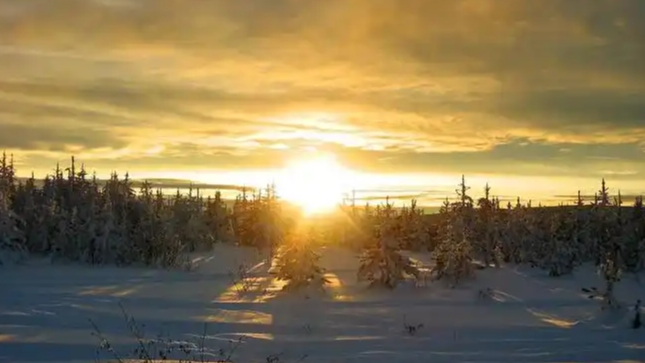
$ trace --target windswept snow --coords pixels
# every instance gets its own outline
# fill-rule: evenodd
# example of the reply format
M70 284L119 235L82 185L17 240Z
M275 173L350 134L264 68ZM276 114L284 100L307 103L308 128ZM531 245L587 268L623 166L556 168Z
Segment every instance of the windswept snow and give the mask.
M446 288L438 281L419 288L406 283L393 290L370 289L356 282L357 258L349 250L329 248L322 252L321 265L327 269L329 282L324 295L314 292L286 296L279 291L283 285L268 274L269 263L254 250L219 245L212 253L195 257L198 268L190 273L131 268L96 268L75 265L65 266L31 263L27 265L0 268L0 362L89 362L96 357L97 339L91 336L90 318L125 357L133 345L119 306L120 301L129 313L144 325L148 337L162 333L180 341L199 341L207 321L205 347L216 356L219 349L228 349L233 341L243 339L230 359L235 362L265 362L269 355L279 356L279 362L294 362L306 355L304 362L608 362L645 360L645 330L630 330L628 325L632 312L627 308L621 313L599 312L599 303L581 294L580 288L602 284L592 268L577 270L572 277L549 278L544 271L509 267L479 271L475 280L455 289ZM631 307L637 298L645 298L645 288L629 274L617 286L616 296ZM422 264L429 262L429 256L415 253L413 257ZM422 325L413 335L404 331L406 325ZM480 298L479 290L491 292ZM244 265L246 271L238 272L239 265ZM104 352L101 359L110 360Z

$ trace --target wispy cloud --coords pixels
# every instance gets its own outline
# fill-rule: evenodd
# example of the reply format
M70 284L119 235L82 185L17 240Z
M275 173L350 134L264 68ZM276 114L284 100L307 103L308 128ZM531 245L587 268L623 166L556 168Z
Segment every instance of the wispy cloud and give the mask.
M614 171L614 177L635 178L645 172L640 143L645 137L645 29L640 16L645 10L645 4L639 0L582 2L574 0L534 1L459 0L455 1L399 0L360 1L326 0L225 1L115 0L0 0L0 146L21 155L22 163L38 169L73 152L101 168L252 168L277 166L296 150L331 150L353 167L384 172L438 171L445 172L597 176L602 171ZM598 157L619 157L620 168Z

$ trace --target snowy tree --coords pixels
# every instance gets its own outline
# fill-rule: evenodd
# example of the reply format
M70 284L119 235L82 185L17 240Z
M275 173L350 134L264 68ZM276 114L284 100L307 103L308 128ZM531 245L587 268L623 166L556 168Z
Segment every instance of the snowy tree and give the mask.
M475 226L474 237L475 244L474 247L477 251L477 255L481 258L485 267L489 267L492 262L498 268L500 264L500 255L499 236L496 202L490 196L491 189L487 183L484 190L485 194L484 197L479 199L477 203L479 208L477 209Z
M623 240L623 247L621 257L626 271L631 272L637 272L642 270L645 265L645 211L643 207L643 200L642 196L639 196L635 199L631 214L629 217L627 231Z
M404 257L398 252L401 244L400 238L401 234L400 228L401 224L399 215L398 217L393 207L388 198L384 207L377 208L377 224L374 228L374 237L371 244L367 246L360 259L360 266L357 274L359 281L369 281L371 286L382 286L393 289L409 275L419 279L419 273L417 268L412 263L409 258Z
M603 178L601 189L598 194L598 201L594 207L594 232L597 237L598 255L596 259L599 268L599 272L605 283L605 288L602 294L603 301L602 308L613 308L619 306L614 295L614 286L621 278L620 247L620 242L622 226L622 215L621 211L622 203L620 193L616 199L616 205L612 206L610 201L609 190L606 186L605 180Z
M419 251L423 246L427 244L423 218L423 211L417 207L417 200L412 199L410 207L404 207L400 212L402 233L402 248L410 250Z
M548 270L550 276L555 277L571 273L575 267L577 252L571 238L571 224L568 212L561 209L552 214L549 219L549 224L547 238L544 245L543 254L538 263L541 268Z
M458 284L463 280L474 276L474 268L472 264L472 240L474 235L473 216L473 200L467 193L469 187L466 186L465 177L462 176L462 181L457 190L458 200L441 212L447 214L442 218L447 221L447 225L442 228L440 235L439 244L437 248L434 252L435 265L433 269L433 273L437 279L442 279L447 281L454 286Z
M0 193L3 193L6 203L10 206L11 199L14 195L16 184L16 177L15 179L16 171L14 166L13 155L8 158L6 152L3 152L2 156L0 159Z
M24 234L20 229L20 225L22 222L19 218L9 207L8 199L5 195L5 191L0 191L0 265L2 265L13 262L17 262L23 259L26 255L27 251L26 246L26 242Z
M283 241L283 237L287 232L287 226L281 212L281 208L276 191L275 185L268 185L264 197L260 196L257 202L256 213L259 215L255 218L256 224L254 228L256 236L255 238L257 248L268 248L271 255L275 254L277 248Z
M577 198L572 216L570 217L572 221L572 228L571 233L572 245L576 253L576 262L579 264L593 259L594 247L591 236L589 214L591 209L585 204L580 191L578 191Z
M48 205L43 195L42 191L37 188L35 184L35 179L33 175L24 183L19 183L15 196L13 206L13 210L24 222L24 227L23 232L25 236L27 249L32 252L41 253L47 249L48 225L47 227L48 217Z
M222 196L220 191L217 191L213 199L209 196L206 202L206 207L205 216L207 224L212 236L213 242L221 242L230 241L232 238L232 231L229 227L231 226L228 210L223 201Z
M501 244L500 244L504 262L521 263L521 243L526 227L524 218L523 207L518 203L514 208L509 200L505 212L505 219L502 232L501 231L502 239Z
M374 210L368 201L363 207L358 207L354 204L341 209L342 214L340 217L344 232L343 241L343 245L347 246L353 250L353 251L360 252L372 244L373 232L375 221Z
M439 243L433 254L435 265L432 271L436 279L448 281L452 286L457 286L461 281L474 277L474 270L472 258L472 245L463 232L464 228L462 225L463 221L452 209L453 205L451 209L447 211L448 215L448 223L441 229Z
M135 193L128 173L121 179L115 171L101 187L95 174L91 181L87 179L87 173L83 164L79 169L73 157L69 167L63 168L57 164L52 176L45 177L41 187L37 189L34 177L21 184L16 180L13 160L5 155L0 159L0 185L8 218L25 241L24 245L30 252L51 256L56 259L73 260L96 264L112 263L122 265L137 263L170 267L183 263L183 251L207 248L225 236L234 220L227 216L228 212L218 192L214 202L206 202L199 192L189 191L188 196L180 195L173 200L159 192L154 197L149 183L143 182L139 193ZM249 244L273 246L278 243L283 232L280 209L273 190L269 190L265 199L258 193L251 202L244 200L243 224Z
M272 270L278 280L288 281L284 289L291 290L296 290L308 287L313 287L322 289L328 281L324 275L324 270L319 264L319 257L314 248L316 241L313 232L311 231L303 236L297 235L293 235L284 242L277 250Z

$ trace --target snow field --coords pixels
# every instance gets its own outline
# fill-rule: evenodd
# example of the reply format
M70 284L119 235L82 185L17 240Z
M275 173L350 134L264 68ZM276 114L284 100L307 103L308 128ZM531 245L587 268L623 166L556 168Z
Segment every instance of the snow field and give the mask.
M416 287L411 281L393 290L367 289L365 284L356 282L357 257L346 249L330 247L322 251L321 265L326 268L330 282L324 293L309 291L288 295L280 292L282 284L271 277L266 257L252 249L218 245L213 252L194 257L198 268L190 272L31 263L27 265L0 269L0 362L89 362L95 359L98 342L92 335L91 319L125 357L134 345L118 303L144 327L148 338L163 332L175 340L200 342L207 321L204 345L214 360L220 352L237 345L232 362L265 362L272 354L281 362L364 362L368 363L413 362L612 362L645 361L645 330L630 330L628 324L632 312L600 312L599 302L589 299L580 292L581 287L601 286L601 281L592 267L577 269L572 276L549 278L544 270L510 267L476 271L476 279L454 289L447 288L440 282L427 282L426 286ZM616 296L630 306L639 298L645 297L645 287L627 274L617 286ZM430 255L409 254L422 264L429 264ZM408 333L405 326L420 325L415 334ZM490 298L480 297L478 292L491 288ZM112 357L102 352L104 362ZM239 265L247 267L239 273Z

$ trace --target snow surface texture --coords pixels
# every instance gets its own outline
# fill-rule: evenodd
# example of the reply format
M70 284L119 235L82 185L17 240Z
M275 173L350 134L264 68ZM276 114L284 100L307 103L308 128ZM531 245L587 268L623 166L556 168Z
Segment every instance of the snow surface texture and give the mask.
M447 289L439 282L429 282L420 288L406 283L392 291L366 288L366 283L356 283L357 259L350 251L334 248L323 251L321 263L327 270L329 281L325 295L304 293L286 296L279 291L282 286L268 273L269 265L255 250L219 245L211 254L199 257L197 269L188 273L132 268L100 268L38 264L0 268L0 362L90 362L96 357L97 342L88 319L92 319L124 356L133 346L119 307L119 301L137 321L144 324L147 335L152 337L162 332L177 340L199 340L208 321L205 345L210 352L230 346L229 340L244 339L230 359L234 362L266 362L269 355L277 355L280 362L294 362L307 355L303 362L574 362L595 362L640 361L645 359L645 330L629 330L629 321L634 312L600 312L598 301L590 300L581 293L581 287L600 286L601 282L592 268L576 270L573 276L550 278L545 271L510 267L477 271L477 278L455 289ZM632 277L626 276L617 286L616 296L630 306L639 298L645 297L645 288ZM425 254L412 254L422 264L431 258ZM242 263L248 272L236 272ZM109 355L102 354L103 361L109 361Z

